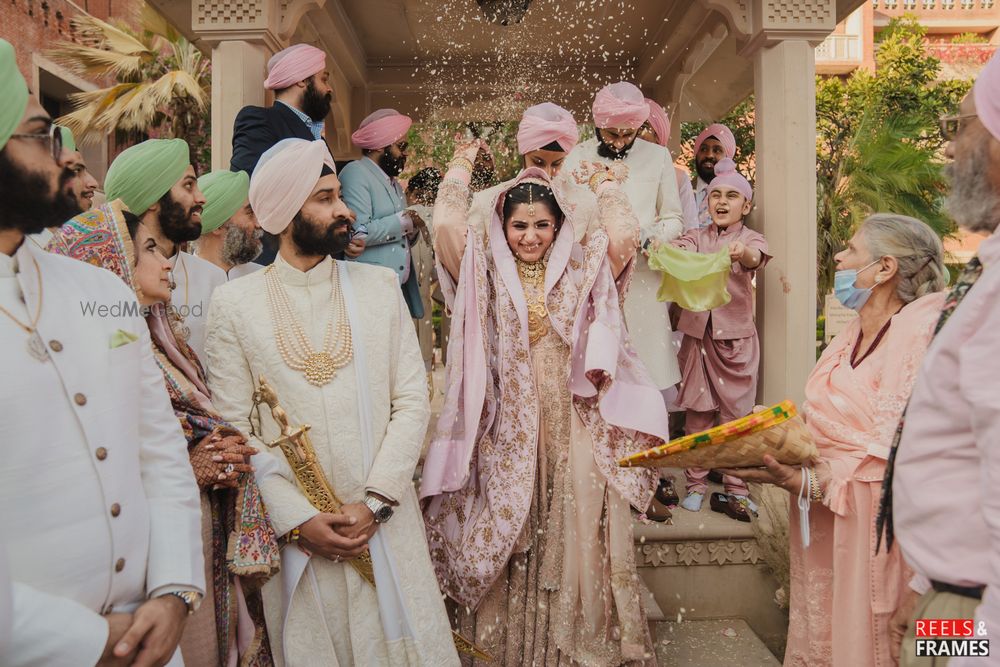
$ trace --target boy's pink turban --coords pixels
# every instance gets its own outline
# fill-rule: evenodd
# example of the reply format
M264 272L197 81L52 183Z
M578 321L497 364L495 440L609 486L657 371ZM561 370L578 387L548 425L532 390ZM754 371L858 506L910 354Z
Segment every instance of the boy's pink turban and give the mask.
M724 158L717 163L714 168L715 176L711 182L709 188L709 193L721 186L729 186L739 191L748 201L753 199L753 190L747 179L737 171L735 163L730 158Z

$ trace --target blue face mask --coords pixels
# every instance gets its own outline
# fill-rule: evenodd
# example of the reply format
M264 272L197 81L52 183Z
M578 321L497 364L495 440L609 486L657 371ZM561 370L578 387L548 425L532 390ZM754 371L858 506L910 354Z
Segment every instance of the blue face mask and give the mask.
M877 264L882 259L880 258L859 270L851 269L840 270L835 273L834 290L835 295L842 305L855 311L860 311L871 296L872 288L859 288L855 286L858 274Z

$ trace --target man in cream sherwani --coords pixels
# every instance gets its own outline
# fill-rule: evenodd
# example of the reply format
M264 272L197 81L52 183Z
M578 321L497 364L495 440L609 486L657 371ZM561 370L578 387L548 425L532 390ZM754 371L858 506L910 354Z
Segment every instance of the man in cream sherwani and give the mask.
M340 198L340 185L325 143L286 138L262 156L251 180L250 200L262 229L279 236L279 251L273 266L217 288L210 308L207 347L210 385L215 405L226 419L248 434L254 384L264 375L293 425L308 424L318 460L335 493L345 503L340 514L321 513L303 496L282 453L265 446L279 435L269 413L253 426L262 435L254 461L258 468L258 481L277 535L283 536L282 573L264 587L265 611L275 658L287 666L458 665L458 660L428 551L412 479L430 413L423 365L411 319L394 272L379 266L331 259L348 244L353 215ZM371 553L378 593L346 562L367 550Z
M563 168L563 173L571 173L582 161L599 162L611 165L618 163L628 167L628 176L621 185L640 223L640 234L644 249L652 245L669 243L683 233L683 217L672 159L667 148L637 138L638 131L649 117L649 108L641 91L630 82L618 82L605 87L597 93L592 107L597 136L576 145L567 158ZM661 274L651 269L644 254L638 258L624 307L626 321L633 344L655 383L662 391L671 388L681 379L673 343L667 305L656 300L656 296L661 280Z
M129 288L108 271L43 251L24 237L80 213L72 191L73 172L67 170L48 115L29 93L16 65L12 46L0 39L0 229L0 387L2 462L0 466L0 532L3 536L13 603L11 639L0 655L4 667L72 667L114 664L164 664L173 656L187 615L199 602L205 586L201 539L199 496L186 451L186 443L164 388L162 373L154 361L148 329ZM136 311L119 317L86 315L86 302L132 304Z

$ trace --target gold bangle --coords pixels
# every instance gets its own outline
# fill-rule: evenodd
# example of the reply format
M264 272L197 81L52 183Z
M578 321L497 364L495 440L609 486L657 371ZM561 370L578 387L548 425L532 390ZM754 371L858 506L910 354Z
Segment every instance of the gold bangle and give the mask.
M819 483L817 474L813 468L809 468L808 470L810 486L810 498L813 502L817 502L821 503L823 499L823 493Z
M448 166L451 168L458 168L467 171L471 174L474 168L474 164L470 159L460 156L452 159Z

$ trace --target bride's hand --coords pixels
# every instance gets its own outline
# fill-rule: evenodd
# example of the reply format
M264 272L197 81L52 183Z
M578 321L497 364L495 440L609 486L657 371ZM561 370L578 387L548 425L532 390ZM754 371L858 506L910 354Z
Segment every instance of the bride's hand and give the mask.
M480 151L484 151L488 154L492 155L488 144L482 138L476 138L470 141L465 142L457 146L453 156L453 160L461 158L465 159L474 164Z
M623 164L617 164L611 167L601 162L591 161L582 161L572 173L573 178L578 184L590 186L592 190L596 190L600 183L607 180L617 183L621 182L628 176L628 167ZM597 176L603 176L603 178L594 178Z

